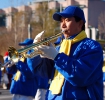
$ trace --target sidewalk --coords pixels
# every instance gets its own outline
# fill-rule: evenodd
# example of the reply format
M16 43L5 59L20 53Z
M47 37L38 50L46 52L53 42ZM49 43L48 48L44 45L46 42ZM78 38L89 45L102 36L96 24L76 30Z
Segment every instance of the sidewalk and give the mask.
M0 96L0 100L12 100L12 96L14 96L9 92L11 91L1 88L0 87L0 92L1 92Z
M5 83L1 83L0 86L1 89L7 90L8 89Z

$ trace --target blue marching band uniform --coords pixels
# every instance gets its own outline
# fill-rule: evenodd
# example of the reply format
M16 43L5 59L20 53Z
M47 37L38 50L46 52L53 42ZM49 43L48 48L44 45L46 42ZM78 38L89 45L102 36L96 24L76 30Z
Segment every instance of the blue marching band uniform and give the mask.
M24 63L20 61L15 65L11 67L7 67L7 71L10 73L14 74L14 76L13 76L10 90L12 94L18 94L27 95L35 97L36 92L38 88L44 88L49 89L49 87L48 81L53 79L55 71L56 68L65 78L63 85L61 90L62 90L60 94L51 94L53 93L49 90L47 92L46 96L46 100L102 100L103 98L103 96L101 92L103 91L103 85L102 87L98 86L103 83L102 78L103 74L101 69L99 68L102 67L103 57L102 58L103 53L101 50L101 46L95 41L88 38L84 38L82 42L80 41L74 44L71 49L70 54L71 55L67 56L63 53L58 54L54 60L54 61L50 59L46 58L41 58L39 55L32 58L27 58ZM21 73L21 75L18 81L16 81L14 80L15 74L18 69ZM57 46L57 50L59 51L60 47L61 46ZM76 36L73 36L68 39L71 39L75 37ZM79 65L80 67L75 67ZM95 80L99 79L98 80L98 81ZM92 55L87 55L90 54ZM94 56L97 55L99 56ZM80 80L77 79L79 78ZM21 83L23 84L18 84ZM73 91L76 90L75 92ZM32 92L27 92L30 91ZM95 53L94 51L95 49ZM66 63L65 61L66 59ZM40 79L39 77L40 75Z
M39 75L33 74L29 68L28 65L28 60L26 59L23 61L20 57L20 60L15 64L11 65L11 64L9 65L10 67L7 66L6 68L7 72L13 75L11 84L10 89L10 93L13 94L14 94L32 97L35 98L35 96L38 88L39 89L47 89L49 85L48 82L48 78L44 78ZM33 52L33 50L29 50L27 53L29 54ZM6 58L5 63L8 62L8 58L7 60ZM29 39L28 42L30 42ZM22 42L21 44L23 45ZM39 61L34 61L37 62ZM26 40L25 42L27 42ZM41 82L42 81L44 82Z
M103 66L102 64L103 60L102 54L103 55L100 44L99 44L93 40L88 39L90 38L86 38L81 42L82 41L75 43L76 44L72 45L71 52L69 56L67 56L63 53L57 55L57 56L53 61L49 59L45 59L43 58L39 60L40 59L36 57L29 59L29 58L27 59L30 70L35 74L41 74L42 76L46 76L46 74L48 78L52 80L54 76L54 72L56 68L65 78L65 80L63 84L61 93L57 95L53 95L51 91L49 89L48 92L48 100L102 100L103 98L102 92L103 90L103 85L102 87L98 86L103 83L102 78L102 70L99 68ZM39 64L36 64L35 60L38 60ZM79 65L80 67L75 67ZM54 66L53 68L53 64L55 64ZM95 80L99 79L98 80L98 81ZM75 37L70 37L73 38ZM87 55L90 54L92 55ZM97 55L99 56L94 56ZM66 62L64 61L67 60ZM80 80L77 79L79 78ZM75 92L73 91L76 90ZM95 53L94 51L95 49ZM98 61L98 65L97 63ZM58 50L59 52L59 49Z
M57 55L54 59L54 60L46 58L41 58L39 55L32 58L27 58L25 62L23 62L19 61L15 66L11 66L15 68L12 69L8 67L7 70L9 72L14 74L18 69L21 73L21 75L17 82L14 80L16 75L14 75L11 87L10 89L11 93L20 93L24 95L30 95L34 97L36 93L36 91L39 87L38 86L40 83L40 87L43 88L47 88L48 90L46 96L46 100L103 100L103 75L102 71L103 61L103 52L101 47L99 43L93 40L86 37L81 40L73 44L70 50L70 53L67 55L63 52L57 54ZM76 38L77 36L81 34L81 33L86 34L85 31L82 31L82 32L75 34L77 35L70 36L68 40L72 40ZM41 78L39 82L38 78L39 76L42 78L46 79L45 83ZM61 47L60 45L56 48L58 52L59 52ZM59 91L57 90L60 82L62 83L60 89L59 87ZM57 70L59 72L59 76L61 76L62 77L58 77L56 74ZM56 78L56 83L55 85L51 85L54 83L54 79ZM22 84L17 85L17 83L19 83L22 82ZM49 86L48 81L51 80L49 83L51 84ZM61 42L57 42L58 44ZM27 91L31 91L30 93ZM31 83L28 82L31 81ZM15 87L14 89L12 88ZM15 82L15 86L14 84ZM21 90L22 88L22 92Z

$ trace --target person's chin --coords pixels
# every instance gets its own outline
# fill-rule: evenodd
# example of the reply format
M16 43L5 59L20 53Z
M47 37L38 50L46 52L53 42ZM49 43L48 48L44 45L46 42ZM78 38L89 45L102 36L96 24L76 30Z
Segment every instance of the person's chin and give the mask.
M64 37L67 38L69 38L69 35L66 33L64 33Z

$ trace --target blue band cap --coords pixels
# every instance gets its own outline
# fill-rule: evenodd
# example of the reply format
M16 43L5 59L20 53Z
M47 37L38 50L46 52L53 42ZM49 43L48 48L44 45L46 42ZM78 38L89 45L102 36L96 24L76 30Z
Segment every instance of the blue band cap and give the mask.
M57 21L61 21L61 17L68 18L76 16L82 19L80 20L83 20L84 24L86 22L83 10L80 8L76 6L68 6L68 7L64 9L61 13L57 12L53 14L53 19Z
M20 46L24 46L29 45L33 43L33 39L27 39L29 38L26 39L22 42L19 43Z

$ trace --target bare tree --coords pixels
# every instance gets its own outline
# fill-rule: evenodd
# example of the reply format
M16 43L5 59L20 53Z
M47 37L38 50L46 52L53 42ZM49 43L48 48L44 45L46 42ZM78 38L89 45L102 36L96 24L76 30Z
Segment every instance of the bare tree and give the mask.
M0 32L0 54L3 55L4 55L4 54L8 49L8 47L12 45L13 47L14 45L14 41L13 37L14 39L13 34L11 31L9 33L6 29L6 28L1 27L0 30L1 34Z
M105 39L105 11L101 13L98 20L98 26L100 39Z
M14 32L15 46L18 47L18 43L21 42L26 38L28 38L28 28L27 30L28 25L30 22L31 16L30 18L31 14L30 12L18 12L14 14L13 18L12 29Z
M18 12L14 14L13 15L13 19L12 17L13 22L12 23L12 27L11 31L7 31L6 28L0 28L0 54L4 55L4 54L8 49L9 46L12 46L16 48L17 49L19 49L18 43L23 41L26 38L28 38L28 25L29 23L32 27L32 38L34 38L37 34L43 30L45 30L46 34L45 33L46 37L50 36L54 34L56 34L60 31L59 28L59 23L55 21L52 18L52 14L57 10L53 9L54 10L50 9L48 11L48 6L47 2L42 2L44 3L40 3L38 7L35 11L35 13L29 12Z
M58 27L59 27L59 23L55 21L52 19L52 14L57 10L53 9L48 9L48 3L46 2L42 2L41 4L40 2L36 10L35 11L35 16L34 14L35 18L34 21L31 22L31 23L33 27L33 31L34 33L33 34L34 36L43 30L45 30L46 34L44 35L48 36L52 36L51 35L56 33L55 29Z

